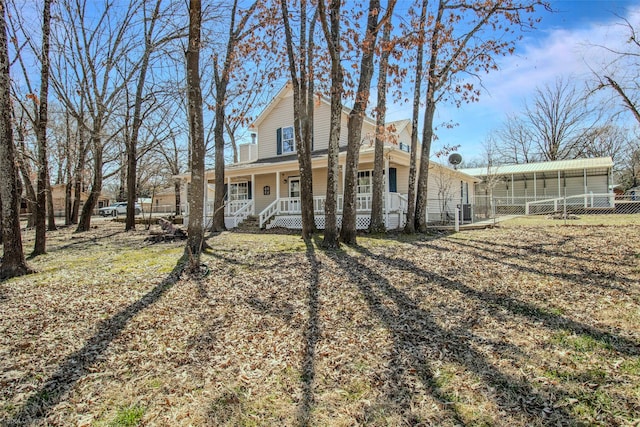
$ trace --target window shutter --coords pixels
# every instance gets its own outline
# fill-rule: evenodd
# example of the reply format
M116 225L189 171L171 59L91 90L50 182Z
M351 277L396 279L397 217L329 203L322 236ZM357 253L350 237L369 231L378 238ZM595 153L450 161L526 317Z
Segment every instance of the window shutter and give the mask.
M228 184L224 184L224 200L227 201L229 199L228 194Z
M278 128L277 131L277 155L281 155L282 153L282 128Z
M251 200L252 198L252 182L250 181L247 182L248 194L248 199Z
M395 168L389 168L389 192L397 192L397 169Z

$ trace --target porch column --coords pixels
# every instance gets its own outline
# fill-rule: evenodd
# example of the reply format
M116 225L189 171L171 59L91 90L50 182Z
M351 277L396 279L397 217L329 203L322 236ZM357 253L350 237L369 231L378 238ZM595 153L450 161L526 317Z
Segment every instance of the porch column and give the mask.
M252 190L251 199L253 201L253 205L251 214L254 215L255 215L255 194L256 190L255 181L255 174L251 174L251 192Z
M384 187L384 191L385 203L384 207L385 221L385 225L387 229L389 226L389 220L390 200L389 196L390 190L389 167L389 159L385 157L385 170L386 184Z
M588 200L587 197L587 191L588 193L587 186L587 173L586 169L587 168L583 169L583 175L584 193L584 206L586 209Z
M511 177L511 181L512 199L511 203L513 206L514 202L514 177L512 173Z
M536 174L535 171L533 175L534 189L534 200L537 200L537 187Z
M559 171L557 172L558 188L558 198L562 197L561 188L561 171Z
M231 188L231 181L230 176L227 176L227 202L230 202L231 200L230 194ZM225 213L229 212L229 208L226 206L225 206L225 210L224 208ZM227 204L222 203L224 204L222 205L226 205Z
M280 197L280 182L281 174L278 170L278 172L276 172L276 191L275 193L276 199L277 201Z

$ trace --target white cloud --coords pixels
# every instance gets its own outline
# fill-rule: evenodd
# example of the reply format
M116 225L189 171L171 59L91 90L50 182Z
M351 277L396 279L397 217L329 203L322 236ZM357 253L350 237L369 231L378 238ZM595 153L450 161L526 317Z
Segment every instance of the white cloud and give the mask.
M490 131L500 126L507 114L519 111L522 107L524 101L531 99L537 87L542 87L546 84L551 84L558 78L573 79L579 84L592 79L593 74L592 70L599 70L613 58L612 53L602 46L622 49L629 36L628 29L621 18L604 12L600 20L579 28L557 28L533 32L519 44L516 55L500 60L500 69L483 78L483 84L486 90L482 95L479 103L465 106L459 109L445 105L439 109L440 117L446 117L459 123L459 127L440 133L443 141L462 144L461 152L467 151L470 158L479 156L481 149L481 144ZM640 5L635 5L628 9L624 17L637 28L640 23Z

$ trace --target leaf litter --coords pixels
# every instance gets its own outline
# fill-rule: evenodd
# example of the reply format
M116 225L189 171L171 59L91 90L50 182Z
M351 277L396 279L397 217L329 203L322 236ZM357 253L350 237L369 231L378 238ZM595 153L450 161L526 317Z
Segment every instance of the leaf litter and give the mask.
M226 232L207 240L211 248L201 257L210 274L199 278L167 279L183 251L182 242L150 244L144 231L124 233L120 225L105 223L81 236L64 229L49 234L48 254L30 261L39 273L0 284L0 425L112 425L132 410L141 426L220 425L499 425L637 425L640 416L640 285L638 226L584 227L508 227L429 236L359 237L359 245L332 252L321 251L317 240L307 245L296 235ZM26 233L25 248L34 237Z

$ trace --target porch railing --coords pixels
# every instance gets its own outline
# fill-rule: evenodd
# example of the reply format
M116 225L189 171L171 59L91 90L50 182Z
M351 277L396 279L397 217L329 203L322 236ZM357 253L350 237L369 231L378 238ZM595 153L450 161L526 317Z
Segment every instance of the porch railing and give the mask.
M248 217L248 216L253 214L254 210L254 201L252 200L245 201L241 206L236 206L234 203L233 210L233 214L229 215L233 223L232 227L236 227ZM229 211L232 212L231 205Z
M249 216L253 214L255 210L255 205L254 200L241 200L225 201L224 209L225 225L229 228L235 227ZM209 224L214 212L214 201L208 201L205 210L205 224Z
M278 201L280 200L276 199L263 210L259 215L259 227L262 228L270 219L277 214L278 210Z
M261 228L273 217L277 215L300 215L302 211L302 204L300 198L294 198L289 197L277 199L266 207L259 215L260 225ZM398 212L406 212L407 204L407 200L406 196L398 193L389 193L389 211ZM372 194L359 194L356 198L356 212L370 212L372 205ZM314 196L313 203L314 214L322 215L325 211L326 196ZM337 214L342 213L344 200L343 195L337 195ZM383 196L383 209L386 209L387 202Z

